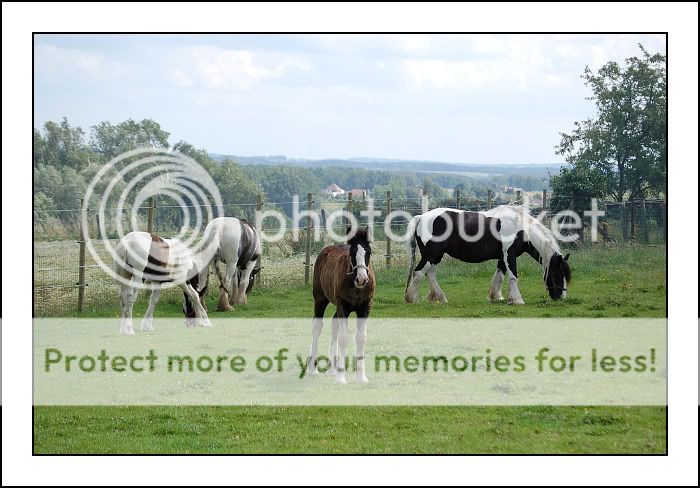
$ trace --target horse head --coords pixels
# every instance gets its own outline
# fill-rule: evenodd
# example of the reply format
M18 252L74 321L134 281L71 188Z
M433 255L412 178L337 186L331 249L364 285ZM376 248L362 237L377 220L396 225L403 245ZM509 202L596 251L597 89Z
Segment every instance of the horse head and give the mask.
M566 297L567 287L572 278L570 267L568 263L569 254L563 256L557 252L551 258L544 277L546 287L550 296L554 300L558 300Z
M351 278L354 286L360 289L364 288L369 282L369 271L371 252L371 248L370 244L372 240L371 234L369 227L353 229L353 226L348 226L346 233L346 241L349 246L350 262L348 274Z

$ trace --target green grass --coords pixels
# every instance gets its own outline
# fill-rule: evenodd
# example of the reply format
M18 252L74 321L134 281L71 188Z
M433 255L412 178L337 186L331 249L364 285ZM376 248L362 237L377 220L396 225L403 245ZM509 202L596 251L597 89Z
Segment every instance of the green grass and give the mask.
M35 453L405 453L663 453L666 448L664 432L665 409L648 407L608 408L542 407L195 407L43 407L35 409Z
M666 449L666 408L660 407L257 407L35 407L35 452L40 453L663 453ZM427 304L424 285L420 304L403 304L404 269L377 270L378 289L372 317L661 317L666 315L666 249L662 247L634 247L575 251L570 259L574 279L567 299L556 303L548 299L541 283L540 268L526 256L519 260L520 288L527 305L488 304L485 297L495 265L464 265L447 259L437 276L448 298L449 304ZM312 305L309 287L266 287L257 288L247 304L232 313L242 317L311 317ZM181 316L181 303L172 297L159 305L157 316ZM90 316L116 317L118 312L112 307L93 311ZM138 302L134 316L142 315L146 304ZM332 305L326 314L332 315Z

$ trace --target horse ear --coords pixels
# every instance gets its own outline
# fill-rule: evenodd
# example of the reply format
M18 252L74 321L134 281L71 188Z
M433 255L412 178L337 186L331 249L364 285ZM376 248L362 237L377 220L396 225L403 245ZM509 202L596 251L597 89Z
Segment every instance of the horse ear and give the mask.
M568 259L570 255L570 253L567 253L564 257L564 261L568 261Z

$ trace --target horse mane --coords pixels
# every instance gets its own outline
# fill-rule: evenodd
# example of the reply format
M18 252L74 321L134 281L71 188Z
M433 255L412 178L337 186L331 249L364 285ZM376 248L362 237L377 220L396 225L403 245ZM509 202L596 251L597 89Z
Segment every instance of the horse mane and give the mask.
M572 274L570 266L567 260L564 260L563 264L563 268L565 277L568 285L572 282Z
M558 242L552 231L531 213L528 207L522 204L511 204L503 206L517 214L523 221L527 220L528 225L531 231L528 236L529 240L537 249L540 255L545 278L547 275L549 266L549 262L554 255L558 253L561 254L561 250ZM567 265L564 273L568 273L567 282L570 278L571 272Z
M368 229L364 229L358 227L352 237L348 236L349 237L347 241L348 242L355 239L363 241L369 243L371 242L370 235Z

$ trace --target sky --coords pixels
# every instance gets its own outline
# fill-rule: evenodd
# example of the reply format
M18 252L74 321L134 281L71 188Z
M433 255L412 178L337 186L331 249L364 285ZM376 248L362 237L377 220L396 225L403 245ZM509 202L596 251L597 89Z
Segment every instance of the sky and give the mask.
M666 52L664 35L280 35L36 35L34 39L34 127L64 117L87 130L104 119L114 123L129 119L152 118L171 134L171 142L185 140L212 153L243 155L283 155L315 159L330 158L372 157L488 164L532 164L561 162L554 152L560 133L571 129L573 122L591 116L594 110L581 76L587 65L595 70L611 59L622 63L626 57L640 54L638 42L651 52Z

